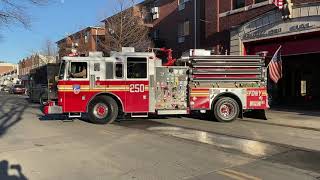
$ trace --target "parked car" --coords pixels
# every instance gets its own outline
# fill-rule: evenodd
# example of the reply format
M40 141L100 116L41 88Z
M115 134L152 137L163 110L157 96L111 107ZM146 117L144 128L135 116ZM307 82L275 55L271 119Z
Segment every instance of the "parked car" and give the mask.
M10 91L10 93L15 94L25 94L26 89L25 88L23 85L13 85Z

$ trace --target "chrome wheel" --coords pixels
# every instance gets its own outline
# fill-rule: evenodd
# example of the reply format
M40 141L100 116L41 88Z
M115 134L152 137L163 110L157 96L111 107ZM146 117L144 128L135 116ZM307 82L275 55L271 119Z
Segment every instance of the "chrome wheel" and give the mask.
M229 118L234 116L234 107L233 105L229 103L224 103L226 104L222 104L220 107L220 114L226 119L231 119Z
M214 105L213 110L216 121L217 120L221 122L231 122L237 119L238 116L240 112L240 109L238 104L237 101L229 97L221 97Z
M109 110L108 106L107 105L102 103L99 103L95 105L93 109L94 109L93 113L97 118L102 119L106 118L108 114Z

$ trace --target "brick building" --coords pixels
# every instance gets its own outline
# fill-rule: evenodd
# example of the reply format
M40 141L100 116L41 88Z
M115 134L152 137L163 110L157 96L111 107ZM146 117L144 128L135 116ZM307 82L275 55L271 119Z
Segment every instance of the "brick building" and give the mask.
M195 48L199 48L204 37L203 35L205 30L203 24L200 20L203 19L205 14L203 1L199 0L159 0L154 2L153 17L153 26L152 30L151 35L157 47L163 47L172 48L175 57L181 56L180 55L189 49Z
M205 40L202 45L202 47L215 49L218 53L241 54L255 54L262 51L267 51L269 59L275 52L277 48L281 45L281 51L283 63L283 79L277 84L270 82L270 93L273 97L273 100L281 103L311 105L320 104L320 83L318 79L320 75L318 68L320 64L317 60L320 56L320 0L288 0L284 10L281 10L274 5L272 0L222 0L205 0L206 13L205 16L205 36ZM290 12L290 17L287 13Z
M150 30L153 25L152 13L151 12L154 5L154 0L145 0L140 3L130 6L130 3L120 6L117 13L111 16L106 18L102 21L105 25L105 50L107 55L112 51L121 51L121 47L127 47L132 46L138 51L145 51L149 48L153 46L152 41L150 37Z
M16 64L6 63L0 63L0 75L2 75L10 72L17 69L17 65Z
M34 54L21 60L18 64L18 68L19 78L23 81L28 81L29 77L30 71L31 70L38 67L42 66L49 63L57 63L57 58L53 56L46 56L39 54Z
M84 29L83 29L64 38L56 42L59 49L59 57L67 56L68 55L76 52L77 53L81 56L87 56L90 51L103 51L103 47L105 38L105 28L103 27L88 27Z
M16 64L15 64L0 62L0 85L10 85L16 83L18 79L17 80L18 73L17 68L18 68Z

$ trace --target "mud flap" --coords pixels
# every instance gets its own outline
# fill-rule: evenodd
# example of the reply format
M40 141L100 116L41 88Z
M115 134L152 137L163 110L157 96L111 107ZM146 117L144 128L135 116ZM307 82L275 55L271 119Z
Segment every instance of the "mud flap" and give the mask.
M265 110L250 110L252 111L245 112L243 115L244 117L257 119L266 120L267 120L267 118Z

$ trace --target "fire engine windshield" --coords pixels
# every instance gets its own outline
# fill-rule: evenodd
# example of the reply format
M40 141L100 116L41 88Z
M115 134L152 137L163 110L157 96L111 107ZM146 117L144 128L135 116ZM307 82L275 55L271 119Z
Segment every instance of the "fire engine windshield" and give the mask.
M64 78L65 71L66 63L65 61L62 61L60 65L59 76L59 80L63 80Z

